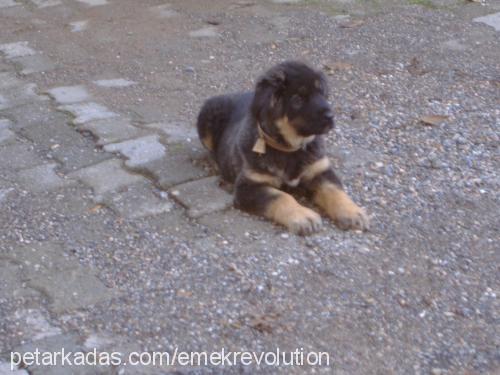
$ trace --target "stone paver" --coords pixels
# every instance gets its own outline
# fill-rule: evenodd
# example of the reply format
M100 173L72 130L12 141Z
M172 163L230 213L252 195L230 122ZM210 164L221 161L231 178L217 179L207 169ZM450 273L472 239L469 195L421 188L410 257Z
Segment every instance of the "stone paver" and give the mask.
M84 85L76 85L74 86L68 86L56 87L51 89L47 91L49 95L55 99L58 103L63 104L75 103L85 101L90 99L90 96Z
M91 187L96 195L101 195L108 192L113 191L119 188L139 182L145 179L141 176L129 173L123 169L121 160L115 159L111 159L74 172L69 175L71 177L76 177L86 184Z
M28 168L39 163L39 158L29 145L19 142L14 143L0 148L0 159L2 162L0 169L4 168L8 168L10 170L16 170L21 169Z
M6 303L12 299L27 298L31 298L36 297L40 293L28 287L23 281L21 273L20 273L17 265L8 261L4 261L0 266L0 275L2 276L0 280L0 303ZM1 206L1 196L0 198L0 208Z
M81 266L76 258L72 258L66 255L61 246L54 243L38 243L18 248L11 252L0 254L0 258L5 259L18 265L19 269L22 273L22 277L29 287L42 293L49 301L49 307L52 312L59 313L81 308L87 308L92 305L117 296L117 291L106 287L95 275L91 270Z
M97 201L97 203L101 203L112 208L123 217L134 219L161 214L162 213L169 212L172 208L172 204L166 197L162 198L153 193L150 182L142 182L137 184L126 186L112 193L101 196Z
M30 0L39 8L44 8L59 5L63 3L59 0Z
M118 143L109 144L104 147L105 151L112 152L118 152L127 158L126 165L131 168L136 168L151 162L162 158L165 154L165 146L159 142L159 135L151 135Z
M145 171L154 177L158 185L163 189L167 189L175 185L188 181L199 179L208 176L210 172L203 163L207 160L204 159L206 153L202 149L190 144L181 143L179 144L167 144L166 149L166 154L163 158L155 160L140 166L140 169Z
M106 0L76 0L87 5L91 6L95 6L104 5L108 3L108 1Z
M29 375L29 373L24 369L16 369L11 370L11 366L10 362L6 362L0 361L0 375ZM0 4L0 9L1 7L1 2Z
M90 121L80 126L80 129L90 131L97 139L97 144L102 146L107 144L119 142L142 135L144 131L132 125L129 119L120 117L114 117L109 119Z
M3 145L12 143L15 139L15 133L10 130L10 127L12 123L10 120L6 119L0 119L0 146Z
M219 34L216 27L211 26L207 26L209 27L206 27L189 32L189 36L196 38L206 38L217 37Z
M170 194L184 206L188 209L188 216L195 218L200 217L209 213L226 209L232 205L233 201L233 196L221 188L220 189L219 183L220 179L217 175L199 180L188 182L174 187L170 190Z
M25 332L28 331L29 337L33 340L40 340L49 337L53 336L60 335L62 332L60 328L53 325L47 320L46 314L41 311L42 310L28 308L30 309L19 310L15 312L15 317L23 324L22 328Z
M86 352L81 343L81 339L78 335L71 333L67 333L27 343L14 348L13 351L21 353L33 352L37 349L41 352L60 352L63 347L66 353ZM38 365L34 364L27 367L30 375L66 375L70 373L76 375L103 375L112 373L110 368L98 365L92 366L72 365L70 368L67 364L63 366L60 359L54 366ZM71 356L69 356L72 364L75 359Z
M87 102L83 103L80 103L64 105L57 108L61 109L59 110L68 111L75 116L74 123L77 124L82 124L89 121L110 118L118 116L118 114L114 113L104 106L100 104L92 102Z
M42 96L37 95L36 91L38 87L33 83L28 83L20 86L16 86L9 88L5 90L0 94L3 98L0 102L0 109L6 109L15 107L23 105L37 101L43 101L47 99Z
M109 88L121 88L135 85L138 83L122 78L119 78L115 79L107 79L97 80L93 82L98 86Z
M18 79L14 73L10 72L4 72L0 73L0 89L6 89L11 88L17 86L21 86L24 82L19 79Z
M29 47L27 41L23 41L21 42L17 42L2 44L0 44L0 51L4 53L7 59L9 59L26 56L35 55L36 51Z
M0 8L5 8L15 6L20 4L18 3L13 0L0 0Z
M37 55L26 56L14 58L13 57L12 61L21 65L22 67L21 74L28 75L34 73L47 72L52 70L56 67L49 58L45 56L40 54L35 54Z
M20 171L18 175L19 181L24 185L26 189L35 192L40 192L54 190L74 184L75 181L63 178L56 174L54 170L58 165L54 163L49 164L45 164Z
M185 142L190 143L197 144L198 138L196 130L193 126L189 126L181 123L171 122L162 122L158 123L153 123L145 125L146 128L151 129L157 130L163 135L167 138L168 142Z
M494 28L496 31L500 31L500 12L476 18L472 21L483 23Z
M88 20L81 20L83 21L78 21L70 22L69 24L71 27L71 32L80 32L86 30L88 26Z

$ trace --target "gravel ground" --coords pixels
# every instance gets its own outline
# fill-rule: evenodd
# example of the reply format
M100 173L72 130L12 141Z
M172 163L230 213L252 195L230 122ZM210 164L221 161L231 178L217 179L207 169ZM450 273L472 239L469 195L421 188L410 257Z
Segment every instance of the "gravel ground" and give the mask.
M37 97L5 110L0 96L0 117L11 120L16 144L0 144L0 267L5 279L0 288L0 352L7 353L53 337L60 346L68 341L90 350L89 338L96 338L102 350L220 350L284 350L329 351L331 367L160 369L104 368L101 373L213 373L458 374L495 374L500 371L499 328L499 139L500 31L473 19L500 11L500 2L433 1L209 1L112 1L99 7L69 0L43 8L28 0L0 9L0 44L24 41L41 56L0 60L0 72L15 72L21 81L36 84ZM87 132L75 132L69 120L44 93L57 86L85 85L95 101L128 118L142 131L155 122L178 123L190 135L199 106L210 95L252 88L256 77L274 63L290 58L305 60L326 72L331 88L331 99L337 115L337 130L328 136L328 151L349 192L372 216L372 231L365 234L338 231L330 222L316 235L305 238L294 236L271 224L228 208L192 220L173 198L168 212L136 219L97 202L93 191L80 182L59 184L57 189L35 190L16 170L57 160L59 175L111 158ZM45 243L56 244L75 265L95 275L110 291L105 300L59 310L50 291L29 287L31 271L14 267L14 256L23 248ZM168 195L146 174L148 191L160 200ZM31 119L47 125L46 131L35 131ZM125 78L113 87L96 81ZM5 78L0 94L11 100ZM48 371L27 367L30 374ZM22 75L27 66L34 72Z

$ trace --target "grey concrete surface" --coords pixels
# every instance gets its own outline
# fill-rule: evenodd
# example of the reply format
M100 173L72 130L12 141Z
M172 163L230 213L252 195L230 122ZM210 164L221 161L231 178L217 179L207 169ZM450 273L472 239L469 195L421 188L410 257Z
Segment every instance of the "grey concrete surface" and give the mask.
M0 374L255 374L498 374L500 370L499 305L500 119L500 57L497 0L376 0L261 1L129 0L0 0ZM257 76L277 62L293 58L307 61L327 74L338 126L327 138L327 150L348 191L371 214L371 233L342 232L326 220L321 233L305 238L289 234L280 227L230 208L230 187L221 184L193 129L198 109L208 96L252 88ZM10 351L30 351L37 347L41 350L114 351L160 351L269 350L329 351L330 367L214 367L94 366L72 367L22 366L10 372Z

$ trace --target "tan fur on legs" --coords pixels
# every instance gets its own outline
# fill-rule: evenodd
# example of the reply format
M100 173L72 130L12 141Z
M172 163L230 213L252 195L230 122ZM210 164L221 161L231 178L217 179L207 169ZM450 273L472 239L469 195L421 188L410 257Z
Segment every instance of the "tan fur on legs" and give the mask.
M339 228L346 230L347 229L352 229L369 230L369 220L363 208L357 206L345 192L341 188L334 184L329 182L325 182L319 186L314 195L314 199L315 203L322 207Z
M209 151L213 151L214 149L214 144L212 134L208 134L201 140L203 144Z
M276 197L268 206L265 212L266 217L278 223L287 227L291 232L299 234L309 234L318 231L321 226L321 219L320 215L310 209L299 204L291 195L274 188L268 188L268 191Z

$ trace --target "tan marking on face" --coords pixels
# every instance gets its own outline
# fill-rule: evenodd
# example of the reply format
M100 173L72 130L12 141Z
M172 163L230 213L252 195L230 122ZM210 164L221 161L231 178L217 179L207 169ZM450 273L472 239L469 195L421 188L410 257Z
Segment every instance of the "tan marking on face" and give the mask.
M212 134L208 133L204 138L203 136L202 140L201 140L203 144L208 150L213 151L214 149L214 144Z
M301 178L307 180L305 181L310 180L324 172L330 168L330 162L328 158L327 157L323 157L323 158L317 160L311 164L305 167L305 168L301 174Z
M315 135L304 137L299 135L296 130L290 122L287 116L284 117L276 121L276 125L280 131L280 132L283 137L292 147L297 149L310 142L314 139Z
M256 172L249 169L244 171L244 174L246 178L254 182L261 184L267 184L272 186L277 187L281 186L281 180L279 177L269 174Z
M369 219L364 210L355 204L347 194L338 186L329 182L325 182L319 186L314 195L314 202L324 209L333 221L342 229L354 229L369 230Z
M317 231L321 225L321 217L315 212L310 209L300 205L291 195L274 188L268 188L268 192L276 196L276 197L268 206L264 215L268 218L279 224L283 225L288 228L291 232L299 234L309 234Z
M320 80L315 80L314 84L317 89L321 89L321 84Z

